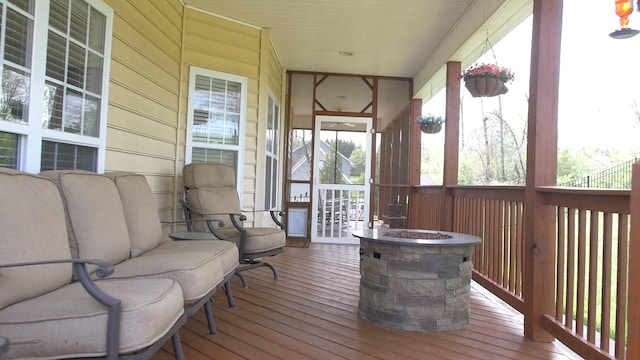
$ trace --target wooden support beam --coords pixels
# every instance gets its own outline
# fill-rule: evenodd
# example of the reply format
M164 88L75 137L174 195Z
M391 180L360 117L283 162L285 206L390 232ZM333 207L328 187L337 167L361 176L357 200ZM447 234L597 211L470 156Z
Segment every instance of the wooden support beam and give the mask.
M420 186L421 164L421 131L419 125L415 119L421 115L422 103L422 99L411 99L410 111L411 123L410 128L410 151L409 184L412 186ZM407 228L419 228L418 225L417 213L416 195L413 189L409 189L409 195L408 213L407 215L408 221Z
M459 76L462 70L460 62L455 62L451 61L447 63L446 82L446 108L444 128L445 132L443 184L445 191L443 198L441 224L441 229L447 231L453 231L454 211L453 197L449 189L450 186L458 185L459 140L460 128L460 101L461 83Z
M557 143L558 93L563 0L534 0L528 124L527 166L524 215L525 221L524 274L525 336L533 341L548 342L553 341L553 336L542 328L544 314L554 314L555 278L554 268L555 252L555 207L544 205L544 195L536 190L538 186L556 185L557 169Z

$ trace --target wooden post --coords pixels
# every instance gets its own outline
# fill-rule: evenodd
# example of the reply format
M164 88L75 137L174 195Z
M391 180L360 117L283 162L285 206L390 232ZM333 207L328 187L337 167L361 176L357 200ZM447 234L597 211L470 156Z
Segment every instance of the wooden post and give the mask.
M443 196L441 223L441 229L447 231L453 231L454 209L453 198L450 193L449 186L458 185L458 172L460 127L459 123L460 117L460 96L461 82L459 78L461 71L461 63L451 61L447 63L446 84L446 103L445 126L444 161L443 184L443 188L445 192Z
M557 140L558 92L563 0L534 0L530 80L530 92L528 122L527 168L524 213L525 222L524 273L524 296L525 336L531 340L549 342L554 338L542 328L542 318L545 313L554 314L554 300L555 212L553 207L545 206L543 196L535 190L539 186L555 185L557 174Z
M416 197L414 187L420 185L420 164L422 161L422 132L416 120L416 118L422 114L422 99L411 99L411 108L410 112L411 120L411 124L409 127L409 134L410 138L409 143L409 184L411 187L409 190L409 203L407 207L408 211L407 217L408 221L407 228L414 229L418 228L418 220L415 215L418 213L414 207L419 205L415 203Z
M640 273L640 261L637 260L640 255L640 162L636 162L633 166L632 181L632 188L630 200L630 212L631 216L630 223L629 266L628 299L628 305L627 323L628 327L627 342L627 359L640 359L640 307L637 306L640 304L640 284L634 276Z

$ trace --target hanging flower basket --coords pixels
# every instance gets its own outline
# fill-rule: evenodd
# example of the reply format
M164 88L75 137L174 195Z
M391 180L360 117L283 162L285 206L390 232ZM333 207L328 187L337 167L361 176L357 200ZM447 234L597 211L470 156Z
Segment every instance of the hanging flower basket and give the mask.
M514 76L510 69L491 64L482 64L478 65L475 65L467 69L460 76L465 82L465 86L473 97L491 97L504 94L508 92L508 89L505 84L513 80Z
M444 120L443 118L438 116L429 115L427 116L419 116L416 120L418 123L422 132L429 134L433 134L437 133L441 131Z
M474 97L492 97L504 94L508 92L508 89L504 83L498 79L494 77L488 76L479 76L475 77L472 77L465 80L465 86L470 93Z
M421 131L428 134L434 134L440 132L442 128L442 124L429 124L425 125L420 125Z

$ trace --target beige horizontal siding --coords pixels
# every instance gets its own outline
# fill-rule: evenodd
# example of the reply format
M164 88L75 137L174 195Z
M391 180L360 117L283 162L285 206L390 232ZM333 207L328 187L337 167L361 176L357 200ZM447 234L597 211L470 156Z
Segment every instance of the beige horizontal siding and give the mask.
M264 154L258 147L266 134L259 133L259 107L265 94L260 94L261 69L267 72L269 87L282 104L282 75L284 71L270 41L268 49L260 49L264 43L260 29L186 7L178 0L104 0L115 10L107 130L107 143L106 170L134 171L144 174L150 183L161 215L164 220L180 217L178 200L181 195L181 170L184 164L185 153L189 68L195 66L246 77L248 81L247 116L243 172L244 181L242 198L246 206L253 207L256 201L257 182L257 168L263 168ZM269 64L261 67L261 51L267 51Z
M161 217L171 219L174 206L174 187L177 130L178 126L180 68L182 41L182 7L177 0L106 0L114 10L114 19L107 136L106 170L132 171L145 175L154 193Z

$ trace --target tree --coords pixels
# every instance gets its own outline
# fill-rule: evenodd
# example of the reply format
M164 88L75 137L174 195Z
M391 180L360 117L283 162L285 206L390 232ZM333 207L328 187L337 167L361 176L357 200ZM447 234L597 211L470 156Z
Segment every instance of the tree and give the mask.
M526 124L524 120L515 124L503 118L502 113L498 110L483 116L480 129L472 129L471 136L467 139L465 148L461 150L459 177L459 183L467 185L480 185L501 184L520 185L524 184L526 168L525 162L526 154Z
M335 140L329 143L329 150L325 157L320 168L320 173L319 175L320 183L325 184L344 184L344 174L342 170L342 158L338 153Z
M351 173L352 176L360 176L364 173L365 169L366 153L362 148L358 146L358 147L354 149L349 158L350 161L352 162Z
M350 158L352 153L356 147L356 144L351 140L347 141L340 139L338 139L338 152L342 154L345 158Z

